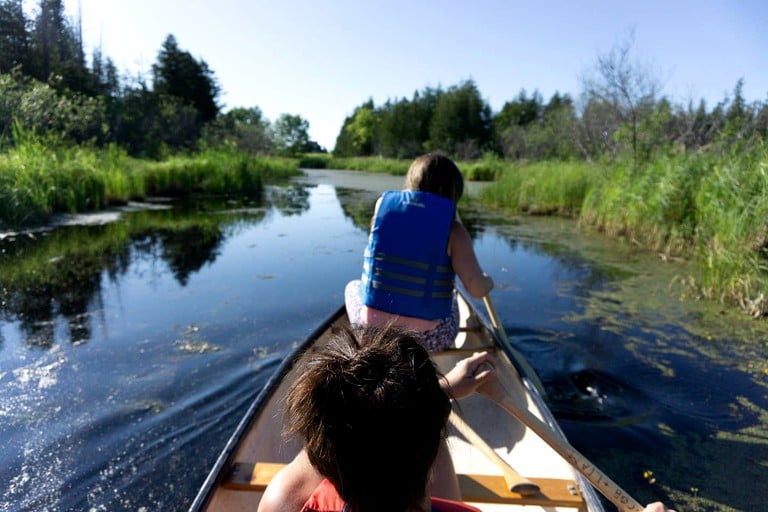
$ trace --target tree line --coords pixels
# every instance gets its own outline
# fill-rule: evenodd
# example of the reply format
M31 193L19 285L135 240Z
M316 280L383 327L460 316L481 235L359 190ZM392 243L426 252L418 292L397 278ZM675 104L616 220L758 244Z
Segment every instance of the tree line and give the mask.
M235 147L249 153L291 155L322 149L308 137L309 123L298 115L283 114L272 124L257 107L237 107L224 113L219 102L220 88L213 72L204 60L195 58L181 47L173 35L169 34L159 50L156 62L151 67L150 78L123 76L109 57L98 48L93 50L89 64L83 45L80 20L70 21L65 15L63 0L39 0L31 17L25 12L23 0L0 0L0 147L13 144L19 133L32 134L62 143L105 145L114 143L126 149L130 155L157 159L179 151L196 150L209 145Z
M679 105L661 94L660 81L631 58L632 37L599 57L592 75L583 80L583 91L576 98L556 92L546 101L538 91L521 91L494 113L472 79L445 88L426 87L409 98L391 99L377 106L371 98L354 109L341 126L333 151L337 157L374 156L409 159L427 150L441 150L465 161L491 154L507 160L614 160L625 155L636 162L648 161L658 152L682 152L752 146L768 136L768 103L747 101L743 96L743 80L737 80L732 94L710 108L704 100ZM66 18L62 0L38 0L30 17L25 13L23 0L0 0L0 147L12 144L21 132L71 144L120 145L132 156L159 159L178 151L193 151L208 147L230 147L251 154L294 156L306 152L325 151L308 137L309 123L299 115L285 113L271 123L258 107L236 107L224 113L219 100L220 88L214 73L205 61L191 56L170 33L162 44L148 77L122 75L110 58L97 47L86 60L79 21Z
M633 39L632 35L598 59L594 70L583 79L583 92L576 98L556 92L546 102L537 90L530 94L523 89L494 113L472 79L444 89L429 87L414 93L412 98L393 99L376 106L371 98L357 107L345 120L336 141L334 153L340 156L361 156L376 155L395 158L410 158L426 150L444 150L461 159L470 160L489 153L510 160L614 160L623 156L637 163L647 162L656 154L672 151L684 152L752 146L768 137L768 102L747 102L743 95L743 79L737 81L731 94L709 109L704 99L678 105L661 93L661 82L651 70L631 58Z

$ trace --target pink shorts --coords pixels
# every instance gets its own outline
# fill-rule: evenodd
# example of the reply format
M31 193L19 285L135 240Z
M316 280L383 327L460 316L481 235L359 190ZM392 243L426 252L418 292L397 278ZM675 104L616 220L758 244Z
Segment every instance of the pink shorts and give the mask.
M439 352L453 347L459 328L459 313L457 299L454 297L450 316L439 320L437 326L430 330L416 333L420 338L422 343L429 352ZM345 289L345 303L348 316L352 325L363 325L362 316L363 305L360 295L360 280L353 280L348 283Z

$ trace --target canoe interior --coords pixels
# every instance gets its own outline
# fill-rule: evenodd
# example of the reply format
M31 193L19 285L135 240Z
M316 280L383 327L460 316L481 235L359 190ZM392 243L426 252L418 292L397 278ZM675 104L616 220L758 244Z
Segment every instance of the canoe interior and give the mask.
M580 506L551 506L547 496L539 496L544 501L539 505L534 498L525 505L506 503L471 503L483 510L546 512L581 510L604 512L593 490L561 457L536 435L508 413L483 396L475 395L461 400L457 410L467 423L503 458L521 475L543 482L556 482L558 488L570 484L566 493L576 494ZM294 358L288 358L261 394L231 440L192 506L191 511L227 512L256 511L261 495L260 491L225 488L222 483L235 465L253 467L253 463L288 463L301 447L295 442L282 437L281 407L283 398L295 375ZM488 350L495 353L499 377L507 390L526 400L530 411L546 422L552 419L541 398L537 400L525 386L511 360L499 347L486 321L459 294L462 323L455 350L433 354L433 359L445 374L456 362L475 351ZM462 490L482 485L484 475L502 475L501 470L484 454L450 427L448 443L456 469L462 479ZM348 325L348 318L341 308L296 351L296 355L326 343L334 327ZM461 475L471 475L476 478L471 483Z

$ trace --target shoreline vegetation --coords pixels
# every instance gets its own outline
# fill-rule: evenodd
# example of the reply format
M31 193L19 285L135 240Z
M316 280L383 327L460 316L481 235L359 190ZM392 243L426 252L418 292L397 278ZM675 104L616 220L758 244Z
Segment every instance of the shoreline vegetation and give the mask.
M173 156L161 161L134 158L118 147L95 148L72 146L51 147L31 137L0 154L0 231L47 223L56 213L78 213L98 210L158 196L180 198L196 194L211 196L224 195L259 196L266 183L300 174L296 159L279 157L259 157L224 149L210 149L193 154Z
M723 154L667 154L638 165L631 160L607 162L563 161L510 162L489 156L475 161L457 161L467 180L494 182L472 199L486 207L513 215L556 215L578 219L579 225L624 240L640 249L659 253L660 262L687 259L698 263L699 275L681 277L689 298L715 300L731 305L756 318L768 316L768 266L768 147L761 143L746 151L734 151ZM370 157L338 158L328 154L309 154L299 158L263 156L256 157L232 150L212 149L159 161L134 159L115 146L104 148L68 147L54 149L38 140L28 139L0 154L0 230L46 222L53 214L91 211L157 196L181 198L192 195L260 195L265 184L278 182L300 173L301 168L343 169L404 175L411 160Z

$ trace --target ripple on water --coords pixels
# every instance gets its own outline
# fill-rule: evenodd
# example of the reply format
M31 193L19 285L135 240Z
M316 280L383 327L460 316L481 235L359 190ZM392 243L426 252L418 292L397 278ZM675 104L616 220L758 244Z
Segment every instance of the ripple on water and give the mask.
M55 347L42 353L39 359L3 375L4 392L0 397L0 415L3 419L0 428L6 446L0 450L13 450L14 456L2 457L6 462L0 470L0 481L7 482L0 498L0 510L59 510L62 490L75 472L76 458L72 458L74 447L68 443L50 442L49 430L62 410L62 405L51 406L45 404L49 400L47 392L59 383L59 375L68 361L60 347Z

